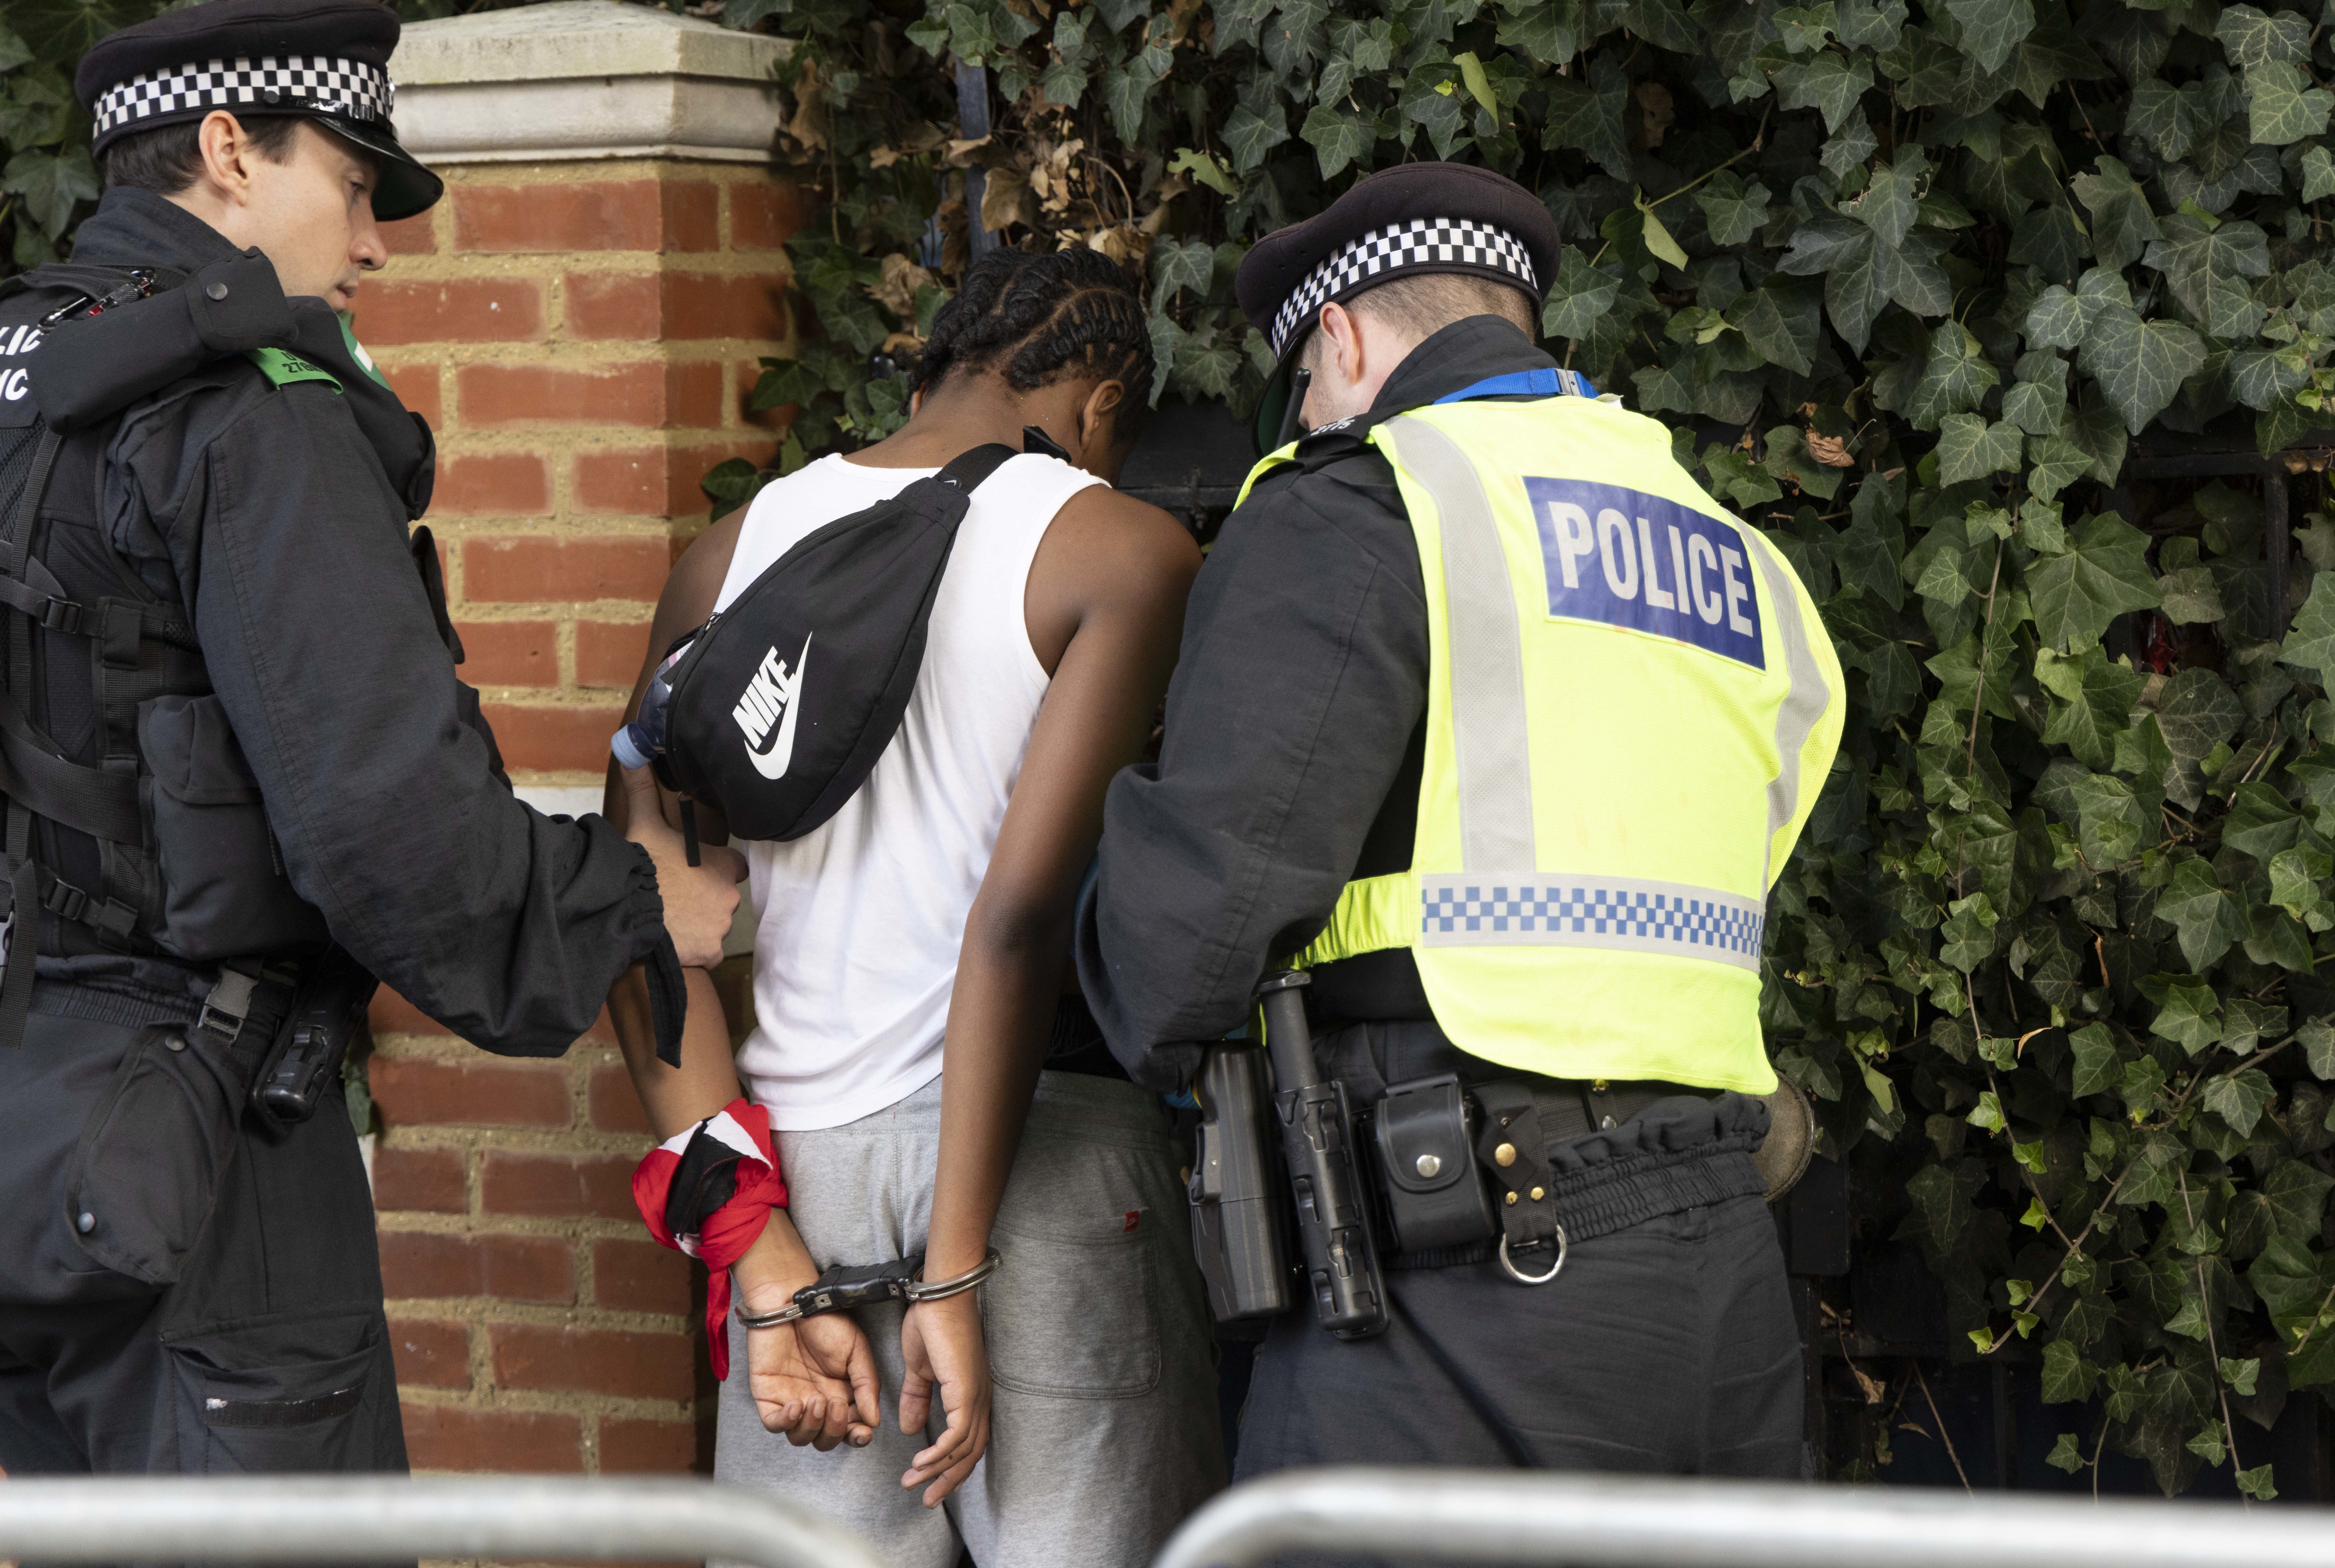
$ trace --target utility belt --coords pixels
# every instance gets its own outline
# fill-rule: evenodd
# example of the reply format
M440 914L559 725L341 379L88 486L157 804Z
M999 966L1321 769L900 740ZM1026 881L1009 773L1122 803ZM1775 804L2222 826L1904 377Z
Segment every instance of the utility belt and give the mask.
M172 1284L205 1234L224 1180L238 1149L253 1136L283 1135L325 1104L375 982L347 955L332 950L307 961L236 961L221 972L190 1021L186 1012L114 993L105 999L120 1011L142 1010L148 1020L110 1038L122 1041L107 1082L95 1094L62 1172L66 1217L79 1248L103 1270L157 1288ZM86 987L44 985L44 1011L72 1014L107 995Z
M222 966L190 1021L165 1009L64 982L40 981L34 991L35 1009L126 1024L159 1024L162 1033L180 1039L219 1067L224 1081L237 1086L239 1100L266 1124L279 1131L312 1118L330 1091L361 1029L378 981L336 945L319 956L239 959Z
M1203 1117L1189 1186L1197 1253L1218 1322L1275 1314L1310 1294L1318 1321L1342 1339L1367 1338L1386 1327L1385 1272L1497 1262L1518 1286L1546 1286L1560 1275L1571 1245L1663 1215L1763 1190L1748 1157L1760 1141L1756 1127L1673 1150L1635 1153L1560 1171L1552 1165L1551 1147L1618 1128L1657 1102L1681 1095L1713 1099L1712 1091L1664 1083L1567 1083L1526 1077L1470 1083L1450 1071L1390 1083L1378 1099L1356 1104L1343 1082L1321 1076L1303 1010L1304 973L1280 973L1260 986L1268 1045L1212 1048L1193 1087Z

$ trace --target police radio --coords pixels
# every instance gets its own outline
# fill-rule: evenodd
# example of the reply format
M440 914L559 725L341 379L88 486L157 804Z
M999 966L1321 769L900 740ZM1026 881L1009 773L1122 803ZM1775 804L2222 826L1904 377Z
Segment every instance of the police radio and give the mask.
M364 1024L366 1011L379 981L342 949L334 945L306 974L296 991L291 1010L254 1079L251 1099L264 1118L281 1128L304 1122L313 1116L338 1079L352 1040Z
M1200 1116L1187 1186L1195 1253L1205 1281L1215 1321L1226 1323L1278 1314L1295 1303L1286 1221L1287 1186L1274 1114L1272 1080L1264 1050L1252 1041L1232 1041L1208 1048L1190 1088Z

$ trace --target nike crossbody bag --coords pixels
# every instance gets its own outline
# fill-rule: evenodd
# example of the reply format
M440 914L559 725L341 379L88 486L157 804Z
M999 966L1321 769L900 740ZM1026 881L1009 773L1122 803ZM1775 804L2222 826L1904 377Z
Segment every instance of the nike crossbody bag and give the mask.
M935 476L914 480L893 497L809 533L747 586L726 609L676 643L662 681L669 687L660 773L683 798L720 808L734 837L793 840L828 822L865 780L899 728L921 664L934 602L973 491L1015 451L993 443L961 455Z

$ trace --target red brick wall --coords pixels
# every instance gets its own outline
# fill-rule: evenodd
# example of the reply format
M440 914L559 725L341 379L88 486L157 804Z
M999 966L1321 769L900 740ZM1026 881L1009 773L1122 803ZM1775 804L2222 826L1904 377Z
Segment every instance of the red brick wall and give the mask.
M451 607L509 767L523 789L596 788L669 562L707 520L696 478L724 457L769 458L771 422L745 407L760 358L787 342L782 244L796 224L795 193L751 166L638 162L451 169L447 198L425 217L391 227L392 266L361 290L355 330L401 394L437 431L441 469L428 522L441 546ZM647 1241L628 1196L631 1169L651 1140L606 1021L558 1060L495 1059L446 1034L392 995L375 1006L372 1086L383 1127L373 1166L383 1269L413 1466L421 1470L668 1471L702 1467L711 1452L700 1271Z
M608 735L645 649L649 615L670 558L706 521L698 477L726 457L769 458L774 421L745 406L760 359L789 340L782 241L796 227L799 198L760 168L664 162L456 167L445 198L429 214L393 227L392 266L360 291L356 330L407 403L431 421L441 445L437 491L427 521L441 542L456 619L471 658L464 675L482 689L509 765L521 782L575 785L598 779Z

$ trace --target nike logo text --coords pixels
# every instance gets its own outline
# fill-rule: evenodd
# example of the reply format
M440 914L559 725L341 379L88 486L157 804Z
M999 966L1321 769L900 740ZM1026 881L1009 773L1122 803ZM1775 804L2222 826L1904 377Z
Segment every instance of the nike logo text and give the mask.
M749 756L759 774L774 780L785 775L790 762L810 635L807 636L791 673L780 661L774 646L769 649L733 710L732 717L745 735Z

